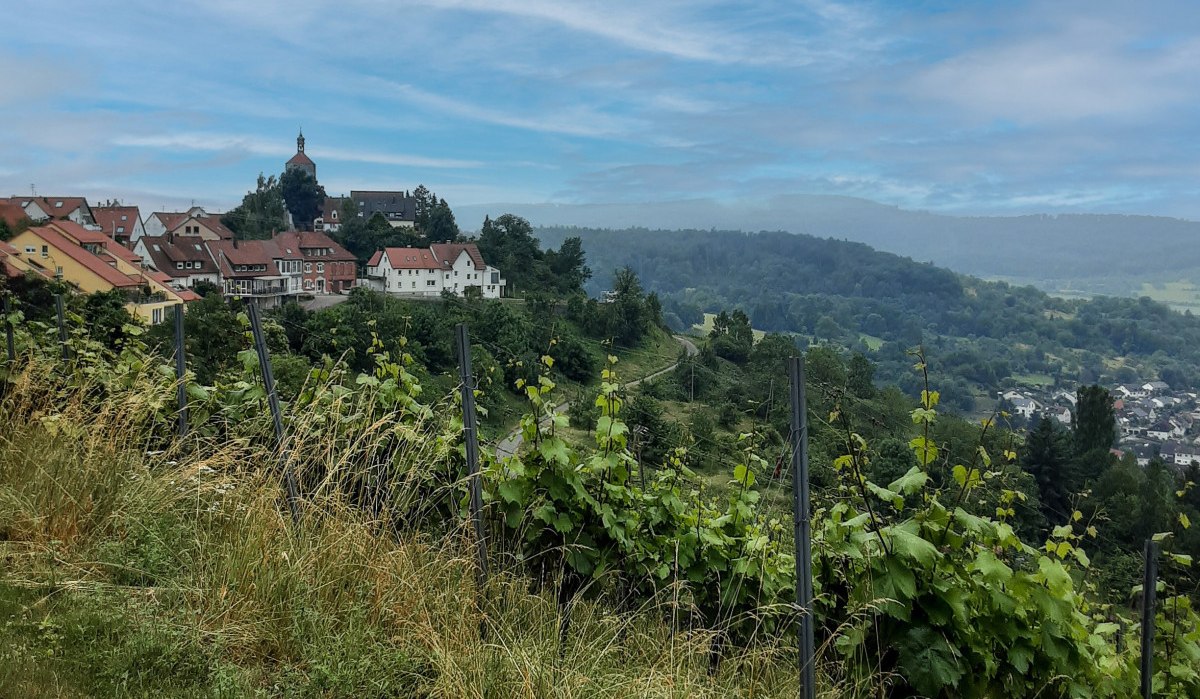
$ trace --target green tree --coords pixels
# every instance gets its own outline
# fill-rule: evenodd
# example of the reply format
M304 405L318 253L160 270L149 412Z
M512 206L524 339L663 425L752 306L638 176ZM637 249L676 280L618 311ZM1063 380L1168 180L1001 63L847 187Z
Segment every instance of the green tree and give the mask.
M429 243L452 242L458 239L460 234L452 212L445 199L440 199L431 209L425 217L425 225L419 228Z
M1077 391L1076 409L1073 415L1072 428L1076 455L1082 455L1099 450L1108 451L1115 442L1117 437L1115 415L1112 399L1106 389L1098 385L1080 387Z
M286 229L285 204L279 183L274 176L265 177L260 172L255 189L244 196L241 204L227 212L221 218L221 222L232 231L238 239L268 239L278 232Z
M544 257L547 264L556 281L557 290L561 293L567 294L582 291L583 286L592 275L591 270L587 266L581 238L577 236L565 238L557 251L547 251ZM485 225L491 223L485 220Z
M296 228L307 230L311 229L313 221L320 212L326 193L313 177L303 170L293 168L284 172L279 181L282 198Z
M1031 474L1036 482L1043 515L1047 522L1063 524L1072 511L1072 496L1077 493L1082 484L1074 467L1075 462L1072 457L1071 436L1055 419L1040 419L1032 426L1026 441L1021 458L1021 466L1027 473Z

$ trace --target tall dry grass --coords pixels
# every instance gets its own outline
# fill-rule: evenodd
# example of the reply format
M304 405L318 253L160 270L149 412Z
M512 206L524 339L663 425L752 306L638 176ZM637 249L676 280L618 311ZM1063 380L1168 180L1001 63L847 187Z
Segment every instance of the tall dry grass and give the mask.
M634 611L618 611L598 600L575 603L566 644L559 644L560 607L551 593L531 591L530 581L495 557L488 587L477 595L466 532L458 526L397 528L336 485L373 466L345 459L348 452L360 459L371 450L341 448L379 435L341 433L324 413L293 414L290 450L316 480L307 484L300 525L293 525L283 501L278 452L268 439L214 440L192 437L154 453L147 432L171 395L149 368L128 371L120 384L80 374L62 381L61 366L51 360L33 360L8 387L0 405L0 541L5 563L0 582L112 606L126 616L167 630L178 651L207 658L196 682L215 682L217 664L236 675L232 693L284 694L286 686L317 687L317 696L536 697L795 697L797 686L794 648L769 643L731 651L714 674L709 667L710 632L673 628L678 590ZM394 497L416 499L415 474L447 459L448 448L434 423L415 421L403 429L401 468L389 473L413 488ZM832 686L822 696L852 696L861 692ZM380 415L367 430L394 430Z

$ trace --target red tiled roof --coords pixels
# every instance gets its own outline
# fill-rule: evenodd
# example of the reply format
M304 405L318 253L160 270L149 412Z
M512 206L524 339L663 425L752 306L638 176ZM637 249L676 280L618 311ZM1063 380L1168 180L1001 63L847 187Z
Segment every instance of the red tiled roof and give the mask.
M27 219L28 217L24 210L19 204L14 201L10 201L0 200L0 220L4 221L8 226L13 227L17 226L20 222Z
M205 242L196 238L175 238L173 242L164 237L144 237L142 241L153 267L174 277L186 277L198 271L215 272L214 262ZM204 263L200 270L178 270L175 264L180 262L197 262Z
M297 152L292 158L287 161L287 165L299 164L304 165L316 165L307 155L302 152Z
M234 232L221 223L219 215L193 216L186 212L155 212L150 215L157 218L162 224L166 233L173 233L189 221L193 221L207 228L222 239L230 240L234 238Z
M477 270L486 270L486 265L475 243L436 243L429 246L438 259L442 261L445 267L451 267L462 253L466 251Z
M380 262L383 254L383 250L376 250L371 257L367 263L367 265L372 267L377 266Z
M139 207L134 206L115 206L111 207L93 207L92 212L95 223L101 228L102 232L111 237L122 237L129 238L141 219Z
M82 197L36 197L35 199L43 210L47 212L52 218L64 217L81 207L87 207L86 199Z
M200 295L189 289L185 289L181 290L176 290L175 293L186 303L197 301L201 299Z
M61 220L47 223L46 225L56 228L67 237L76 241L81 244L95 244L103 247L104 252L114 257L119 257L124 261L138 268L142 267L143 262L140 256L116 242L101 232L91 230L71 221Z
M124 274L108 264L100 257L89 252L72 241L57 230L49 226L31 228L29 232L42 240L59 252L69 257L108 283L114 286L126 288L140 285L142 281Z
M208 241L207 245L214 260L216 260L222 275L250 277L268 275L273 276L277 274L277 269L274 263L274 259L289 259L282 255L273 241L263 240L239 241L235 247L234 241ZM235 271L235 267L240 265L260 265L266 267L265 271Z
M443 268L430 249L390 247L385 249L389 264L394 269L425 269L436 270Z
M152 212L151 217L156 218L160 221L166 231L172 231L181 223L189 217L189 214L185 212Z
M355 261L357 258L323 233L310 231L287 231L277 234L273 239L283 253L290 249L296 253L300 253L299 257L288 257L288 259L308 259L318 255L304 255L303 250L326 249L332 250L329 254L321 256L323 260L334 261Z

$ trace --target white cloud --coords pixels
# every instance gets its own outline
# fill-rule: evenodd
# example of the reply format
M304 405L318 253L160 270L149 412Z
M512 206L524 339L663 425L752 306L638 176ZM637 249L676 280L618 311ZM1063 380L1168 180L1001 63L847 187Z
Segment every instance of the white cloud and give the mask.
M254 137L226 134L196 133L175 133L177 134L147 136L121 135L111 140L116 146L182 151L217 152L244 152L250 154L285 158L295 152L277 140L266 140ZM341 161L415 167L458 169L475 168L482 166L480 161L439 158L432 158L414 155L320 147L305 150L314 158Z
M1093 118L1123 118L1150 115L1193 98L1197 81L1195 66L1200 55L1200 42L1194 41L1154 50L1137 50L1130 46L1136 38L1118 27L1095 20L1076 20L1054 32L965 52L936 64L918 74L909 87L913 94L956 105L963 111L990 119L1004 119L1019 123L1069 121Z
M628 132L636 126L636 122L620 117L609 115L584 106L576 106L537 116L529 116L509 114L494 106L484 106L436 94L408 84L401 84L382 81L409 102L443 113L470 120L539 132L545 132L576 136L591 137L619 136Z

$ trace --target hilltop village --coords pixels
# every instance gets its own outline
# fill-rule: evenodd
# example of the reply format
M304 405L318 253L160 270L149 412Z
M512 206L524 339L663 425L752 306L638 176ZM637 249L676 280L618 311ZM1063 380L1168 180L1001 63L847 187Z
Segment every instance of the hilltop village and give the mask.
M298 204L293 207L286 189L279 200L278 214L268 227L243 207L221 214L195 205L184 211L156 211L145 214L137 207L114 201L92 202L81 196L14 196L0 199L0 225L8 229L7 243L0 237L0 268L10 277L30 274L59 281L82 293L124 291L129 312L152 324L163 321L172 306L193 302L210 290L270 308L301 297L344 295L361 286L400 296L438 297L444 294L498 298L505 296L507 283L501 270L488 264L474 241L460 239L456 228L448 233L436 234L439 216L451 215L444 200L437 201L420 191L354 190L342 197L327 196L316 180L317 165L306 152L304 135L298 135L296 153L285 164L281 180L246 196L248 200L269 193L274 185L290 185ZM337 240L343 228L354 225L385 230L375 238L406 243L353 252ZM309 216L300 211L308 204Z

